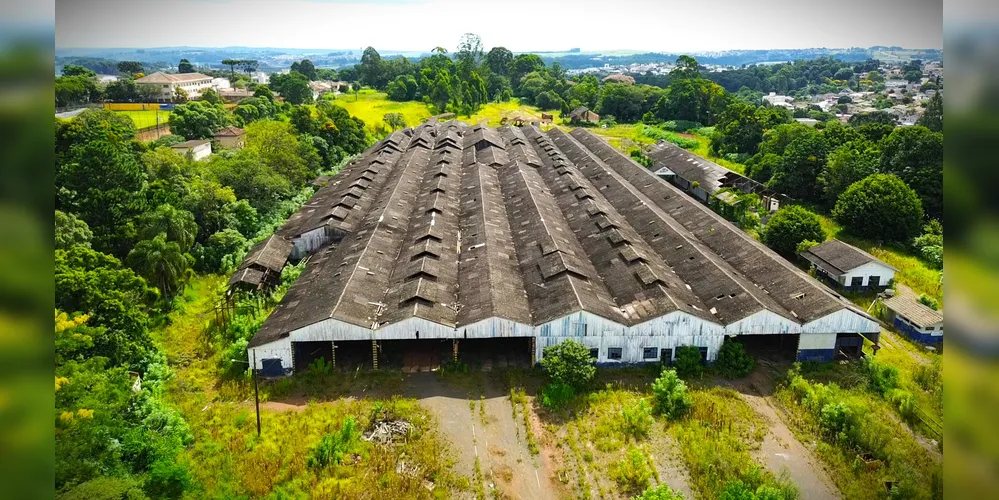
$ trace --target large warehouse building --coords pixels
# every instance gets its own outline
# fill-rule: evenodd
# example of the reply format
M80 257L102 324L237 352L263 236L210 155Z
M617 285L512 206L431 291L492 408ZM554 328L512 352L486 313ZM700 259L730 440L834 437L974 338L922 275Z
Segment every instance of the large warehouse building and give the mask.
M670 360L678 346L698 346L706 359L713 359L727 337L746 342L767 341L786 346L797 359L828 360L879 332L878 322L701 204L585 130L542 132L533 126L495 128L433 121L389 135L334 177L277 232L292 259L309 258L306 269L248 345L259 367L301 370L319 356L341 363L395 365L420 364L419 356L484 360L500 355L526 365L541 359L543 348L571 338L586 344L601 364Z

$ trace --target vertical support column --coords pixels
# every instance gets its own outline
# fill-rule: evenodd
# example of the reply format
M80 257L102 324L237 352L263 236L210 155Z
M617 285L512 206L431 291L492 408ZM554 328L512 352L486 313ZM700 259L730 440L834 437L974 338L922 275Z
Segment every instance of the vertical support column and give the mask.
M452 339L453 358L453 362L458 362L459 348L459 341L456 339Z
M536 337L532 336L530 339L530 359L531 361L530 366L534 366L537 362L536 357Z
M331 341L331 347L332 369L335 370L336 368L336 346L334 341Z
M378 345L376 340L372 340L372 353L373 369L376 370L378 369Z

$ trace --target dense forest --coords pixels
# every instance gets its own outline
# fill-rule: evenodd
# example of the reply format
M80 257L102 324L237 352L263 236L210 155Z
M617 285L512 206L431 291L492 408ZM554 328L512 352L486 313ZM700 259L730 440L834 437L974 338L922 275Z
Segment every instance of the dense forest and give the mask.
M328 101L307 107L278 102L265 88L232 113L216 102L199 101L177 106L172 134L150 142L137 141L135 126L129 117L102 110L88 110L71 120L56 120L55 304L56 491L71 498L176 498L191 486L190 466L177 457L192 438L181 415L163 402L164 382L171 376L165 357L150 333L178 306L186 284L194 274L231 271L254 242L267 236L312 194L311 180L320 173L329 173L371 143L363 123ZM206 160L196 162L169 149L170 144L188 139L205 138L231 123L246 127L246 143L243 149L218 151ZM228 357L245 359L245 338L241 341Z

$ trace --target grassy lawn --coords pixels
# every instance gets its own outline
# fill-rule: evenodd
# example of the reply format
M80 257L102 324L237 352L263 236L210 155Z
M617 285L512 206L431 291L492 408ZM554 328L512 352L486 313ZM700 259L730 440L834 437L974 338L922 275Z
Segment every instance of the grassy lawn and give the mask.
M115 111L115 113L128 116L133 120L137 129L141 129L157 125L157 115L160 124L165 124L169 121L170 113L169 111L148 110L141 110L139 111Z
M367 126L372 127L379 122L384 123L383 116L388 113L400 113L404 115L407 126L416 126L432 115L431 109L424 103L415 101L400 102L388 100L386 93L364 88L356 96L352 93L344 94L338 97L335 102L339 106L344 107L350 114L363 120ZM503 119L518 116L532 117L540 120L542 111L533 106L521 105L516 98L510 101L498 103L487 103L471 116L457 116L456 119L471 124L486 122L489 126L498 127ZM547 112L553 115L559 120L559 111Z
M271 496L285 498L427 498L455 496L469 489L468 480L453 473L451 453L440 434L435 420L412 399L368 397L360 398L321 397L294 408L262 407L262 434L257 437L251 381L244 377L224 377L219 371L220 351L207 333L215 317L213 309L226 278L218 276L195 277L185 294L184 300L163 327L155 330L155 340L165 347L173 376L168 384L166 402L180 409L194 438L181 459L188 463L193 474L189 498L258 498ZM300 388L333 388L351 391L358 382L369 385L366 374L355 378L328 374L294 377L262 386L262 401L273 394L293 392ZM404 419L414 427L406 438L389 445L379 445L361 440L361 434L376 420Z
M366 126L371 127L378 123L384 124L383 116L388 113L400 113L404 116L407 126L416 126L432 115L426 104L414 101L400 102L388 100L386 93L364 88L358 94L348 93L338 96L334 103L346 109L353 116L359 118L365 122Z

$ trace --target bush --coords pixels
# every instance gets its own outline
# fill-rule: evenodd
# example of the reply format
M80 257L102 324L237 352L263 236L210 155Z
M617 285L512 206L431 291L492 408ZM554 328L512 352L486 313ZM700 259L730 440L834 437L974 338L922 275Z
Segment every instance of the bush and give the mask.
M555 345L546 347L543 351L543 357L540 363L549 374L553 381L568 385L574 389L581 389L594 377L596 369L593 360L590 356L589 348L577 341L570 339Z
M899 373L898 369L894 366L881 363L869 357L865 359L864 366L868 379L869 386L872 391L880 395L884 396L894 389L898 387Z
M677 348L675 355L675 362L676 374L684 378L688 378L701 375L703 371L703 360L699 348L692 346L681 346Z
M847 441L849 432L852 425L852 412L844 402L840 401L841 402L829 403L823 406L820 412L819 424L825 434L840 441Z
M655 412L669 419L677 418L685 413L692 405L692 398L688 391L685 383L677 375L676 371L669 369L664 369L661 374L651 385L654 397Z
M795 204L781 209L774 214L761 233L761 240L770 248L783 255L793 255L799 244L806 240L817 241L824 241L826 236L822 228L818 216L804 208Z
M730 379L743 377L749 374L755 368L755 360L746 353L743 345L737 342L725 342L720 349L715 365L719 370L723 376Z
M916 411L917 403L913 394L908 391L901 389L894 389L888 393L886 397L902 418L906 421L911 423L915 421L917 417Z
M629 448L625 458L618 462L612 465L611 476L623 491L633 494L641 492L649 487L653 473L643 452L639 449L633 446Z
M98 477L92 480L80 484L59 497L64 500L144 500L148 498L140 487L138 481L130 478Z
M318 443L311 449L307 459L307 467L323 469L332 465L339 465L348 454L356 450L360 433L357 428L357 423L353 417L348 417L341 425L339 432L324 435Z
M683 494L672 490L668 485L660 484L659 486L645 490L641 495L634 497L634 500L684 500Z
M564 383L558 382L553 382L546 385L542 391L542 404L546 407L553 410L560 410L566 407L572 400L575 396L575 390L570 386Z
M669 120L662 123L661 126L663 129L675 132L687 132L693 129L699 129L704 126L700 123L687 120Z
M624 405L621 410L622 420L622 429L625 434L637 440L643 438L647 437L654 422L648 402L643 398L634 403L629 405Z

